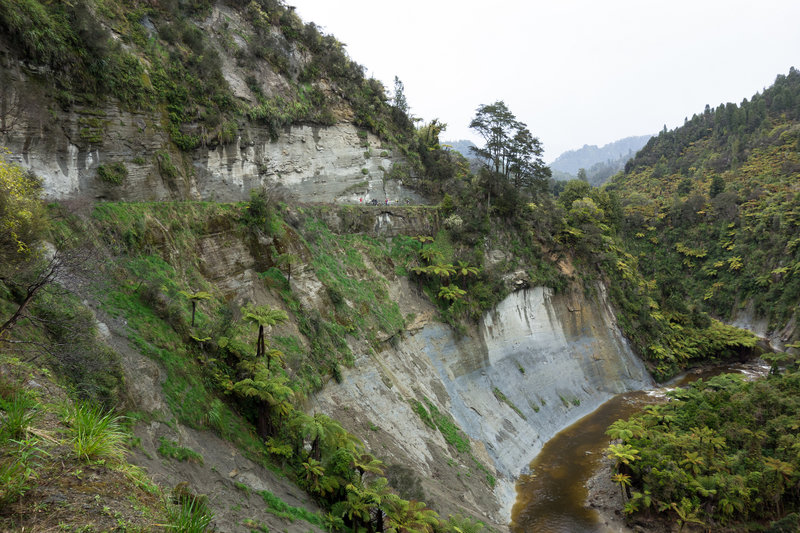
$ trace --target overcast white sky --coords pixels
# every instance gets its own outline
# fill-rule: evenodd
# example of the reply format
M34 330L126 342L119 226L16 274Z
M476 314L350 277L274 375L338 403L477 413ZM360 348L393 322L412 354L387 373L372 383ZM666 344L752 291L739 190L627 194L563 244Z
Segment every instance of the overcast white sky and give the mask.
M437 117L448 125L442 140L479 139L467 127L478 106L502 99L542 142L549 163L564 151L590 144L602 145L624 137L658 132L665 124L669 130L682 124L685 117L701 112L706 104L738 103L772 84L776 76L800 65L800 0L669 0L483 0L288 0L305 22L312 21L347 45L349 57L366 68L367 75L380 79L391 93L395 74L402 80L412 114L427 121Z

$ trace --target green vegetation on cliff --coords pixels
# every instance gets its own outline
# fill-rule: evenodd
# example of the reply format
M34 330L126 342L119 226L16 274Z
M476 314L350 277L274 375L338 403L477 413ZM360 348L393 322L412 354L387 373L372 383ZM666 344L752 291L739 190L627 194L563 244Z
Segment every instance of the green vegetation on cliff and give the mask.
M133 111L161 111L164 129L181 150L234 142L246 121L264 125L275 139L285 126L298 123L330 125L345 117L387 140L402 141L412 134L411 120L391 105L385 89L379 81L365 78L363 68L348 57L342 44L330 35L323 35L314 23L305 23L280 0L177 1L155 2L140 0L77 0L70 2L51 2L36 0L1 0L0 7L0 41L10 48L65 112L72 108L91 109L112 98ZM83 138L93 143L102 142L102 127ZM279 90L263 80L269 73L282 79Z
M79 461L100 460L88 451L76 452L66 473L44 457L63 443L32 423L43 397L24 391L29 376L54 378L74 401L88 401L108 409L123 405L125 386L120 356L103 340L100 325L83 300L124 327L131 349L152 359L164 373L163 398L178 424L214 432L237 445L248 457L289 477L325 509L326 517L289 506L267 491L261 493L270 512L334 530L480 531L483 525L457 516L444 521L417 496L416 479L391 474L358 437L324 414L309 412L307 401L327 383L342 382L358 357L377 357L382 347L398 338L415 316L404 316L393 292L414 286L457 331L464 333L512 290L531 285L609 291L621 328L657 378L664 379L689 366L751 353L756 337L711 318L766 317L774 330L796 321L800 289L800 74L794 70L752 101L707 110L676 131L660 133L602 190L577 179L553 188L538 139L501 101L479 107L472 126L487 142L476 150L484 163L475 174L462 156L439 146L446 125L434 120L415 129L398 79L392 105L384 88L347 57L342 44L302 21L281 1L0 0L0 42L21 60L21 68L56 105L49 113L78 111L76 143L101 144L105 117L98 108L108 103L161 117L161 127L180 150L246 141L247 125L262 125L273 139L292 123L327 125L345 119L398 147L407 159L387 175L439 203L435 206L396 207L381 215L418 221L414 231L381 238L371 234L377 216L370 208L288 205L267 190L255 191L249 203L66 203L45 209L38 199L39 180L0 158L0 404L4 425L0 445L1 502L18 504L41 472L81 478ZM676 401L629 422L618 451L620 484L634 483L639 493L627 508L646 512L655 506L687 523L779 518L797 506L793 444L794 372L749 386L724 377L674 395ZM432 431L439 431L455 457L475 450L453 421L427 398L406 398ZM108 162L97 170L106 185L122 185L129 175L126 165ZM98 411L95 418L109 422L110 463L121 465L117 420ZM204 462L176 441L162 437L162 456ZM184 506L147 502L154 516L178 522ZM156 155L161 175L175 179L178 163L166 148ZM115 470L128 486L156 495L137 475ZM13 513L0 512L4 525L35 514L20 503ZM482 463L469 456L486 477L480 488L490 493L496 481ZM81 411L76 409L57 431L74 430ZM185 512L203 530L209 514ZM522 414L497 387L494 396Z
M800 74L793 68L787 76L779 76L774 86L739 107L731 104L696 115L681 128L654 137L602 191L594 191L579 182L570 182L558 197L573 217L568 234L582 257L592 257L611 282L610 288L622 329L641 355L653 362L656 377L667 377L694 361L743 354L754 346L754 338L709 318L732 319L740 315L753 322L766 317L771 331L779 330L795 319L800 298L800 252L797 241L800 207L800 191L796 190L800 171L800 119L796 102L800 97ZM592 204L578 198L586 193Z
M393 277L408 253L417 254L419 241L406 237L392 243L364 235L336 235L322 221L324 210L289 209L259 194L249 204L177 203L103 203L77 214L54 204L49 211L50 226L47 234L31 234L26 247L38 249L37 239L44 236L56 243L59 254L76 255L81 250L91 250L85 270L73 262L59 271L85 290L81 297L95 299L109 319L125 323L128 340L138 352L158 362L165 372L164 398L179 423L193 428L210 430L235 443L251 459L284 473L312 495L330 513L326 519L303 510L302 518L318 526L336 529L368 527L450 531L463 526L479 532L481 524L461 517L439 520L437 514L423 503L400 498L387 484L382 465L358 438L321 412L310 416L301 409L304 399L330 379L341 380L343 368L354 365L349 340L365 339L364 349L371 351L404 328L404 319L389 296L386 276ZM120 404L123 394L118 356L99 340L93 316L51 278L17 322L9 327L0 341L0 365L41 362L75 385L74 395L112 406ZM270 307L232 299L238 290L215 284L221 270L247 268L259 273L247 282L249 290L272 303ZM27 473L42 468L33 454L29 462L2 472L23 491L40 487ZM202 456L162 436L158 450L161 455L203 463ZM311 273L321 285L319 306L306 300L291 285ZM10 316L23 295L13 292L18 274L3 278L3 317ZM267 506L283 517L294 519L293 509L271 495ZM24 451L0 443L2 465ZM46 258L34 254L16 261L23 265L47 264ZM33 524L34 517L22 506L17 513L21 524ZM35 199L37 188L23 189L19 201ZM477 460L476 467L485 469L487 492L495 480ZM26 177L11 165L12 176L21 184ZM31 351L22 351L18 344L31 341ZM16 241L7 243L9 253L20 248ZM182 521L180 512L168 520ZM187 514L186 520L207 515ZM97 260L112 255L114 262Z

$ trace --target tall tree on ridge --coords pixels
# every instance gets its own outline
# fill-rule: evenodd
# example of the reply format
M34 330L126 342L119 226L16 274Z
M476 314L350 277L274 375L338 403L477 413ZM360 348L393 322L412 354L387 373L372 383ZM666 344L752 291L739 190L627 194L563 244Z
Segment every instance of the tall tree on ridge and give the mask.
M552 174L542 159L543 149L538 138L533 136L525 124L517 120L504 102L500 100L491 104L479 106L473 119L470 124L470 128L476 131L485 141L485 146L481 148L475 147L471 148L474 154L482 160L488 173L488 195L487 212L490 205L492 188L501 180L511 184L518 190L525 188L534 188L541 191L546 180Z
M494 103L479 106L474 117L469 126L482 136L486 145L482 148L471 148L476 155L483 160L494 173L508 177L509 172L510 140L513 136L513 132L525 126L516 120L516 118L503 101L498 101Z

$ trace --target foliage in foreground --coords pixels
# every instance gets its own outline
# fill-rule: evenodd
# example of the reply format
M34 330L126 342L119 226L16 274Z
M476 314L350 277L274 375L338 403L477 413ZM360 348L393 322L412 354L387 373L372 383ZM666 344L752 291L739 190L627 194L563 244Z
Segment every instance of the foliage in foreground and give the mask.
M77 458L85 461L105 459L116 461L123 460L126 449L125 444L127 436L120 423L120 418L112 413L105 413L98 409L84 404L68 408L65 414L65 419L71 429L71 441L74 452Z
M12 274L8 270L20 262L29 258L34 251L32 245L40 235L44 225L43 209L39 197L41 190L40 180L20 167L7 161L5 152L0 148L0 266L0 277Z
M130 436L119 423L120 418L87 405L49 402L58 387L51 381L50 374L13 356L9 350L0 347L0 530L7 531L33 530L40 531L59 529L149 531L156 527L171 527L184 532L186 520L169 514L173 506L142 470L126 462L125 457ZM26 386L31 378L44 385L34 389ZM51 505L56 498L59 504Z
M40 414L40 407L31 397L15 387L10 387L3 379L0 383L0 451L0 508L15 501L22 496L30 489L32 480L36 475L36 471L42 451L38 448L36 439L26 439L28 429Z
M609 447L609 456L617 462L615 481L622 487L630 485L625 513L640 515L660 515L682 523L700 523L709 528L730 528L740 531L746 522L776 520L800 509L800 441L796 433L800 416L800 372L795 371L747 383L738 375L723 375L668 393L671 401L662 405L647 407L644 412L629 419L615 422L608 431L608 435L622 442Z
M207 507L200 497L189 497L175 504L168 502L165 503L169 523L166 527L185 533L202 533L206 531L212 522L214 515Z

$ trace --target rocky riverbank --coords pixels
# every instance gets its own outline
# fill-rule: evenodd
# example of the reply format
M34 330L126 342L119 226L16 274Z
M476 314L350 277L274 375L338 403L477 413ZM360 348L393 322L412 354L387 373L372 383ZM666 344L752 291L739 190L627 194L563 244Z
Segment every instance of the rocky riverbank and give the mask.
M613 467L610 460L604 458L594 474L587 481L585 485L587 491L586 506L595 510L599 515L599 522L602 531L610 533L626 533L643 530L629 527L622 512L624 503L620 489L611 479Z

